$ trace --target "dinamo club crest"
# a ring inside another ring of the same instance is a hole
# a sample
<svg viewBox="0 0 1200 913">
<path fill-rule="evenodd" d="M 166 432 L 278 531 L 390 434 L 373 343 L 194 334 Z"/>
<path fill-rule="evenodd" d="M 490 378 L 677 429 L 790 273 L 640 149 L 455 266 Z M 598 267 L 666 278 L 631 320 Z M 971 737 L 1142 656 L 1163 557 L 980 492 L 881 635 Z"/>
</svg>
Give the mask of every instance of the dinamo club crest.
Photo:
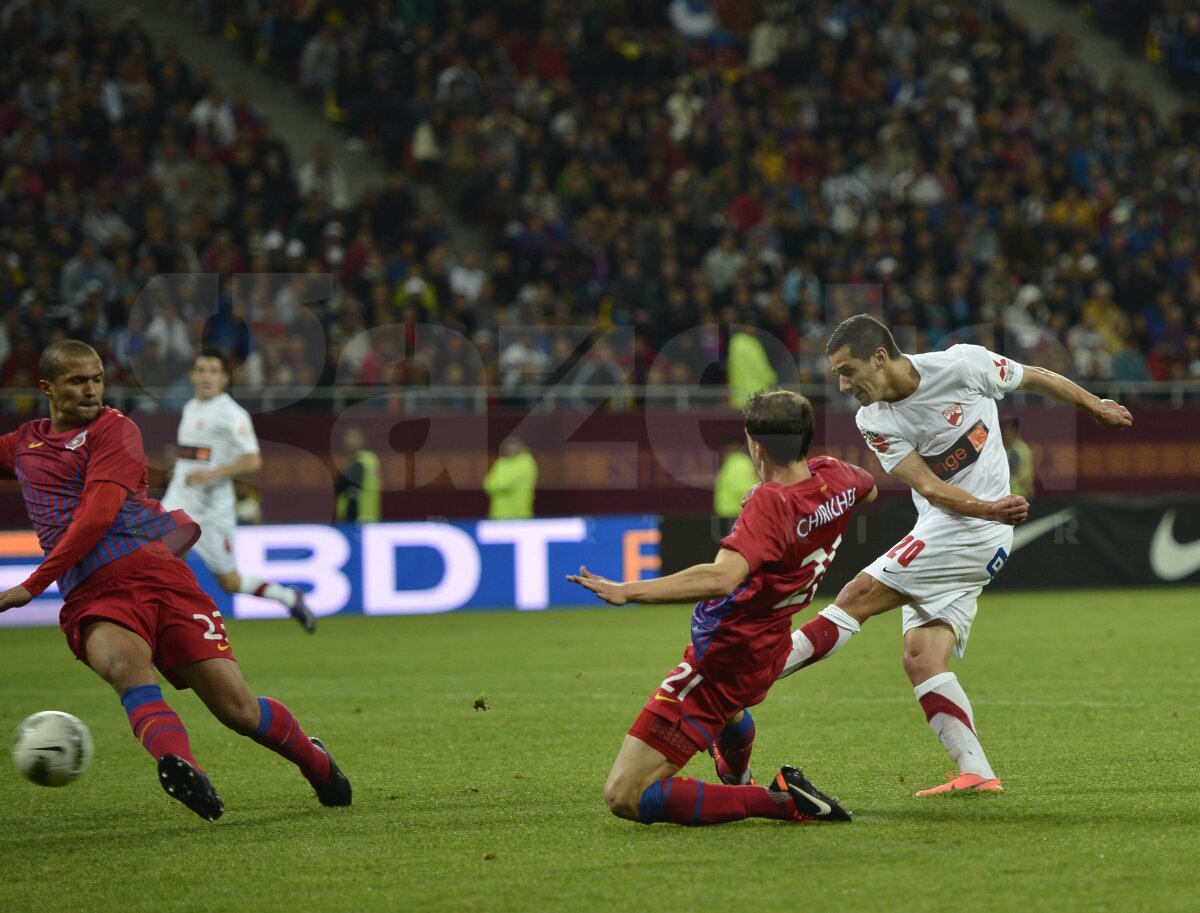
<svg viewBox="0 0 1200 913">
<path fill-rule="evenodd" d="M 964 414 L 963 407 L 958 402 L 942 410 L 942 414 L 951 425 L 956 427 L 962 424 Z"/>
</svg>

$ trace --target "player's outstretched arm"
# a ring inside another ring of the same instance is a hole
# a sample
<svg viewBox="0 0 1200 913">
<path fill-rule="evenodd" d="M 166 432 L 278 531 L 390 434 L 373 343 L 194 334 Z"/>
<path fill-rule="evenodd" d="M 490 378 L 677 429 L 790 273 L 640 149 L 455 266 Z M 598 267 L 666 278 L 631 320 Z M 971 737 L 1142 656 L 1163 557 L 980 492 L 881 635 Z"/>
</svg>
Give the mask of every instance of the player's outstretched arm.
<svg viewBox="0 0 1200 913">
<path fill-rule="evenodd" d="M 915 450 L 902 460 L 890 474 L 911 487 L 936 507 L 966 516 L 1012 525 L 1022 522 L 1028 516 L 1028 502 L 1021 496 L 1010 496 L 994 501 L 979 499 L 966 491 L 937 477 L 922 457 Z"/>
<path fill-rule="evenodd" d="M 581 585 L 612 605 L 623 605 L 630 602 L 660 604 L 688 602 L 730 595 L 737 586 L 751 571 L 745 558 L 734 550 L 722 548 L 713 563 L 696 565 L 671 575 L 655 579 L 620 583 L 592 574 L 582 566 L 578 575 L 567 575 L 567 580 Z"/>
<path fill-rule="evenodd" d="M 20 607 L 25 605 L 32 600 L 33 596 L 24 585 L 19 585 L 0 593 L 0 613 L 12 608 Z"/>
<path fill-rule="evenodd" d="M 257 452 L 243 455 L 231 463 L 208 470 L 202 469 L 194 470 L 188 473 L 185 482 L 188 486 L 198 485 L 225 478 L 235 478 L 250 475 L 261 469 L 262 463 L 261 455 Z"/>
<path fill-rule="evenodd" d="M 1036 393 L 1054 401 L 1074 406 L 1090 415 L 1102 428 L 1125 429 L 1132 426 L 1132 416 L 1127 408 L 1112 400 L 1102 399 L 1092 394 L 1065 377 L 1047 369 L 1035 366 L 1025 365 L 1019 389 Z"/>
</svg>

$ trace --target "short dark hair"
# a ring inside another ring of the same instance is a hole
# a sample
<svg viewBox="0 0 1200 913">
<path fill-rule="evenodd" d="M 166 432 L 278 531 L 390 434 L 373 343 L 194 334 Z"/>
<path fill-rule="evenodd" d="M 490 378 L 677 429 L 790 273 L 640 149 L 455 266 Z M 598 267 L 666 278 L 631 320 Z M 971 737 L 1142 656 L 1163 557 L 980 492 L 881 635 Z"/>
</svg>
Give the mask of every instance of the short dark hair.
<svg viewBox="0 0 1200 913">
<path fill-rule="evenodd" d="M 90 356 L 99 358 L 98 353 L 88 344 L 79 340 L 71 339 L 63 339 L 52 343 L 42 351 L 39 362 L 39 373 L 42 380 L 52 381 L 56 379 L 67 370 L 67 362 L 72 359 Z"/>
<path fill-rule="evenodd" d="M 899 359 L 901 353 L 889 328 L 877 319 L 865 314 L 858 314 L 843 321 L 837 326 L 829 339 L 826 349 L 827 355 L 831 356 L 843 347 L 849 346 L 851 357 L 865 361 L 880 347 L 884 348 L 891 359 Z"/>
<path fill-rule="evenodd" d="M 776 463 L 783 465 L 806 459 L 815 429 L 814 411 L 811 402 L 803 395 L 789 391 L 776 389 L 769 391 L 758 391 L 748 398 L 744 407 L 745 429 L 753 441 L 762 445 L 768 456 Z"/>
<path fill-rule="evenodd" d="M 232 360 L 230 355 L 226 350 L 217 347 L 205 346 L 200 351 L 193 360 L 193 368 L 197 359 L 202 358 L 210 358 L 217 359 L 220 363 L 224 372 L 228 376 L 232 377 Z"/>
</svg>

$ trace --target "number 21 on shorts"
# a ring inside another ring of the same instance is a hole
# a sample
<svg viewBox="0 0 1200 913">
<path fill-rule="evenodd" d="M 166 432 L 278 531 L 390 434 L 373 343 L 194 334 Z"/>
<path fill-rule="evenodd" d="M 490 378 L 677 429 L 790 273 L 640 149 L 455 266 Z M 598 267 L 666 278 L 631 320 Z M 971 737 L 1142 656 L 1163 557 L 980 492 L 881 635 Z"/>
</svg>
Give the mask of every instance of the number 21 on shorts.
<svg viewBox="0 0 1200 913">
<path fill-rule="evenodd" d="M 682 702 L 686 697 L 702 680 L 703 676 L 693 670 L 690 664 L 686 662 L 681 662 L 675 671 L 660 683 L 659 690 L 675 697 L 655 695 L 656 699 L 677 702 Z"/>
</svg>

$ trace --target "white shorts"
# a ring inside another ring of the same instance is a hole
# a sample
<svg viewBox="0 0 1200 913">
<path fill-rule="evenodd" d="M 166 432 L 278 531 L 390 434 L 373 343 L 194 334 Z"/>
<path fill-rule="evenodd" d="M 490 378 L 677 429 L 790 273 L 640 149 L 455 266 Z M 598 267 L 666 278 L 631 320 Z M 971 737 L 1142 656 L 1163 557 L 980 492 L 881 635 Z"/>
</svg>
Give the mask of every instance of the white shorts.
<svg viewBox="0 0 1200 913">
<path fill-rule="evenodd" d="M 193 518 L 200 526 L 202 533 L 193 550 L 203 561 L 210 571 L 216 576 L 236 571 L 236 557 L 234 547 L 234 537 L 236 526 L 236 516 L 231 512 L 226 515 L 192 514 Z"/>
<path fill-rule="evenodd" d="M 959 521 L 935 513 L 920 519 L 908 536 L 866 568 L 865 572 L 885 585 L 909 596 L 912 601 L 903 607 L 903 633 L 938 620 L 949 624 L 955 633 L 954 655 L 962 658 L 977 610 L 977 596 L 1003 567 L 1011 551 L 1014 527 L 996 523 L 966 527 Z"/>
</svg>

